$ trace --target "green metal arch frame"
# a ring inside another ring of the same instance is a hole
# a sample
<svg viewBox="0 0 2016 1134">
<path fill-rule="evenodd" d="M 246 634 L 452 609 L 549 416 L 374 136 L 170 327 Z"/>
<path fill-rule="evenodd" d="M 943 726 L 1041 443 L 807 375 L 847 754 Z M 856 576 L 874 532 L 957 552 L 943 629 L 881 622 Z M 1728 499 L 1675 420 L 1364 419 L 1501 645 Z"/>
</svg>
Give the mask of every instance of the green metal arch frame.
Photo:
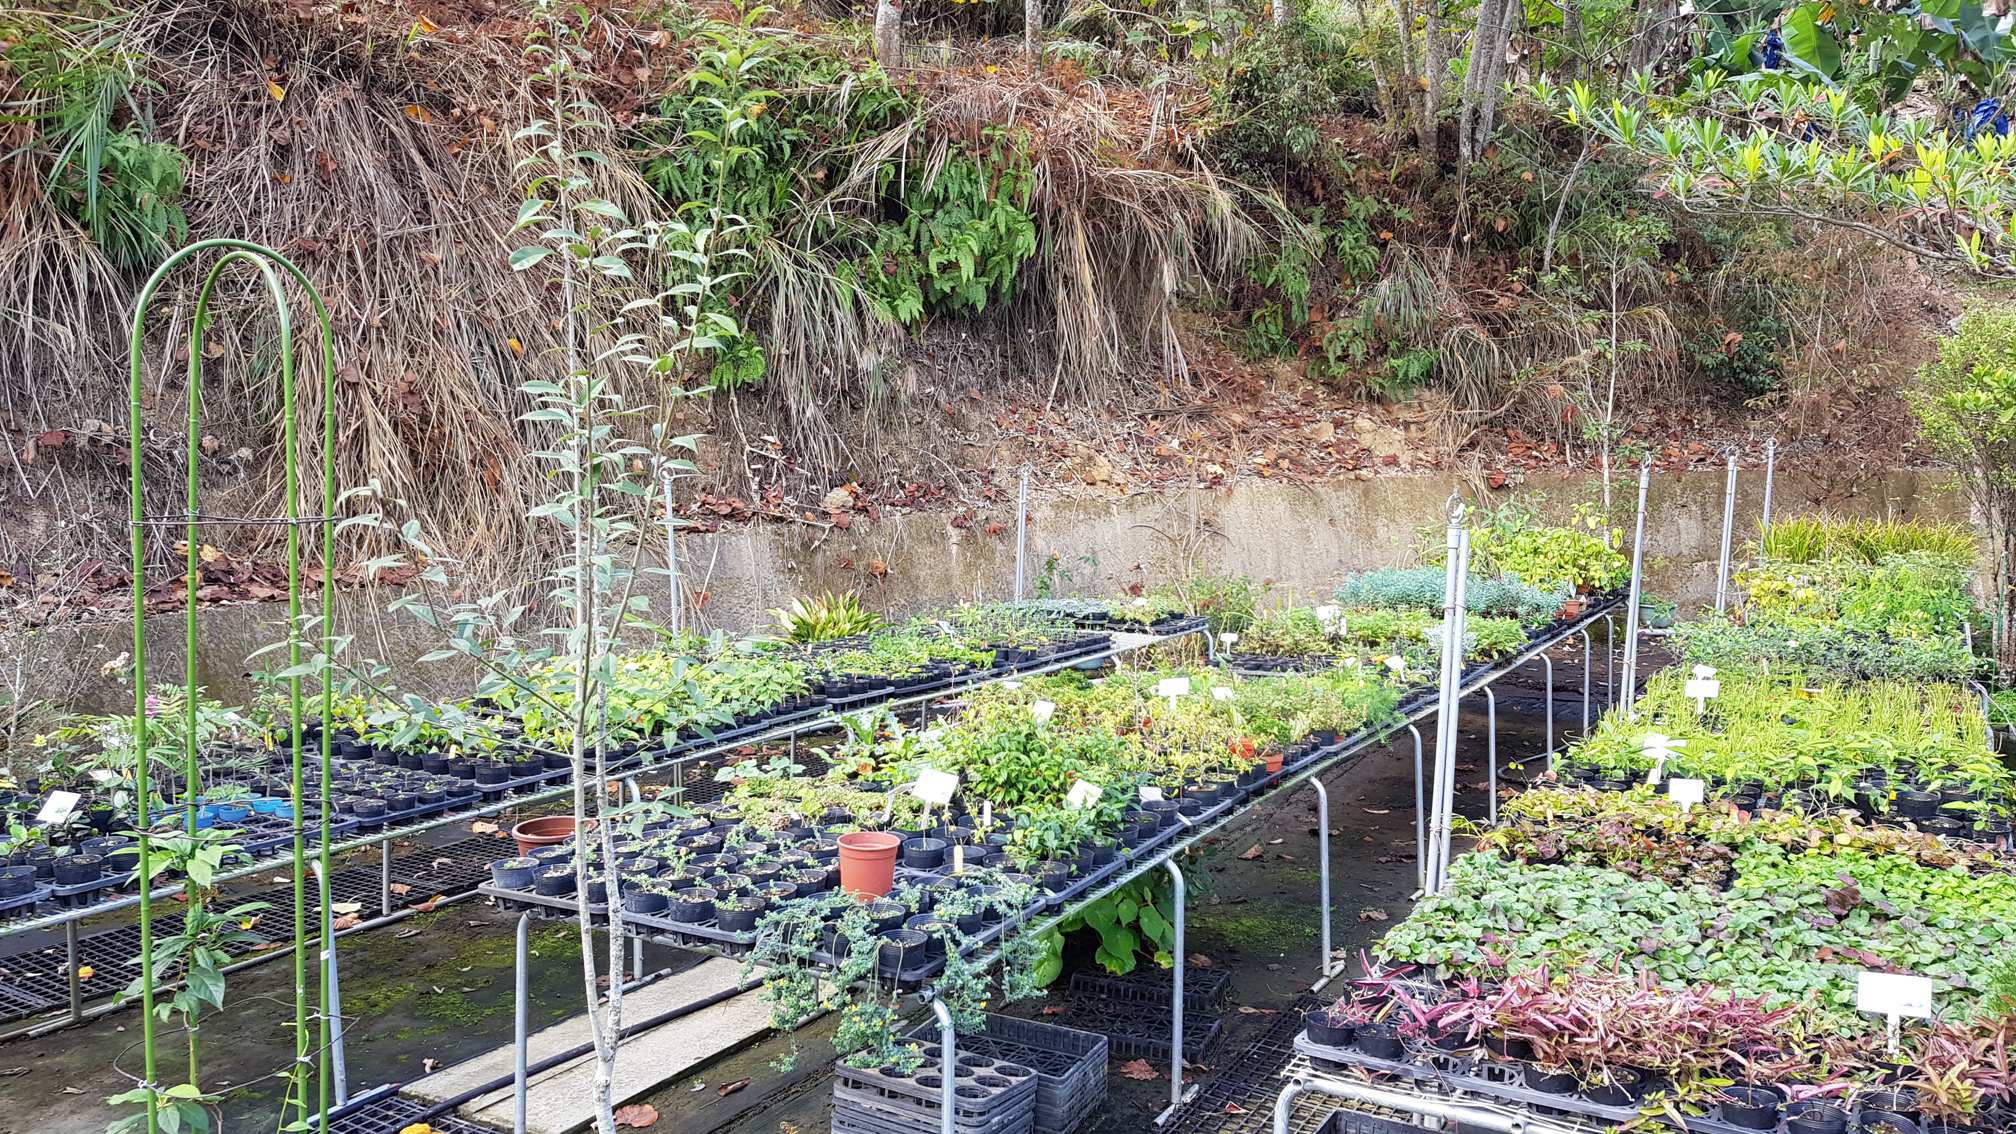
<svg viewBox="0 0 2016 1134">
<path fill-rule="evenodd" d="M 185 551 L 185 831 L 196 832 L 195 787 L 200 769 L 196 735 L 196 678 L 200 388 L 204 336 L 212 294 L 226 269 L 241 261 L 258 267 L 279 320 L 282 393 L 288 608 L 290 799 L 293 845 L 295 1016 L 296 1054 L 290 1074 L 297 1125 L 308 1121 L 306 1082 L 312 1064 L 318 1088 L 316 1129 L 326 1129 L 329 1104 L 329 1023 L 326 982 L 317 979 L 317 1041 L 310 1046 L 307 1001 L 306 831 L 303 820 L 303 758 L 301 518 L 293 320 L 283 284 L 283 272 L 306 290 L 319 326 L 323 404 L 322 513 L 312 521 L 321 527 L 321 613 L 317 620 L 323 664 L 333 663 L 336 410 L 333 326 L 325 301 L 300 267 L 276 250 L 237 238 L 213 238 L 192 243 L 167 257 L 144 284 L 135 303 L 129 336 L 129 473 L 132 577 L 135 785 L 138 856 L 146 1131 L 155 1134 L 159 1128 L 153 941 L 151 829 L 147 749 L 145 533 L 142 388 L 145 320 L 162 286 L 181 264 L 210 251 L 224 251 L 206 275 L 198 296 L 188 344 Z M 330 870 L 329 738 L 323 731 L 320 750 L 319 858 L 325 878 Z M 328 719 L 334 689 L 325 671 L 320 682 L 321 716 Z M 198 1042 L 193 1026 L 188 1050 L 190 1082 L 197 1082 Z M 330 895 L 324 886 L 319 901 L 325 914 Z"/>
</svg>

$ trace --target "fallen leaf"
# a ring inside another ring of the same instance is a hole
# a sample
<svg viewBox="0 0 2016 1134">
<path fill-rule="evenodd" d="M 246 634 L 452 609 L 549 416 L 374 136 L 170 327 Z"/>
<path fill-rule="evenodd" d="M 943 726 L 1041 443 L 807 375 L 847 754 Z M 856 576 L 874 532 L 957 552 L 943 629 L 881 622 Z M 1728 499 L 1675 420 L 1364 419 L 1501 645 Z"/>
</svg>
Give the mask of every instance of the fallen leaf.
<svg viewBox="0 0 2016 1134">
<path fill-rule="evenodd" d="M 401 930 L 395 934 L 395 939 L 406 939 L 421 935 L 422 930 L 415 928 L 407 928 Z"/>
<path fill-rule="evenodd" d="M 721 1085 L 717 1090 L 717 1096 L 724 1097 L 738 1092 L 750 1085 L 751 1078 L 746 1077 Z"/>
<path fill-rule="evenodd" d="M 1213 964 L 1212 959 L 1207 955 L 1199 953 L 1193 953 L 1187 959 L 1187 964 L 1196 968 L 1210 968 Z"/>
<path fill-rule="evenodd" d="M 81 965 L 77 971 L 77 976 L 80 981 L 87 981 L 95 975 L 95 971 L 93 967 L 89 965 Z"/>
<path fill-rule="evenodd" d="M 1237 1103 L 1229 1102 L 1225 1104 L 1224 1113 L 1228 1115 L 1243 1115 L 1248 1113 L 1247 1109 L 1240 1106 Z"/>
<path fill-rule="evenodd" d="M 412 888 L 409 884 L 403 883 L 391 883 L 388 888 L 391 894 L 402 896 L 410 892 Z"/>
<path fill-rule="evenodd" d="M 360 924 L 362 919 L 358 914 L 348 914 L 334 919 L 331 924 L 332 932 L 340 932 L 354 928 Z"/>
<path fill-rule="evenodd" d="M 285 88 L 276 82 L 268 80 L 266 84 L 267 93 L 275 102 L 283 102 L 286 96 Z"/>
<path fill-rule="evenodd" d="M 419 912 L 432 912 L 446 896 L 442 894 L 437 894 L 425 901 L 411 905 L 410 908 Z"/>
<path fill-rule="evenodd" d="M 338 915 L 353 914 L 360 913 L 363 907 L 361 902 L 334 902 L 330 907 L 331 912 Z"/>
<path fill-rule="evenodd" d="M 633 1104 L 616 1109 L 612 1115 L 616 1126 L 635 1128 L 646 1128 L 655 1124 L 659 1117 L 658 1112 L 649 1104 Z"/>
<path fill-rule="evenodd" d="M 1137 1058 L 1122 1064 L 1118 1070 L 1119 1074 L 1131 1080 L 1144 1082 L 1159 1079 L 1159 1073 L 1146 1060 Z"/>
<path fill-rule="evenodd" d="M 440 1061 L 431 1057 L 423 1058 L 422 1065 L 424 1073 L 430 1074 L 439 1069 L 441 1065 Z"/>
<path fill-rule="evenodd" d="M 1256 843 L 1238 856 L 1241 860 L 1250 861 L 1263 857 L 1265 852 L 1260 844 Z"/>
<path fill-rule="evenodd" d="M 1389 809 L 1362 808 L 1365 813 L 1375 815 L 1386 815 L 1391 813 Z"/>
<path fill-rule="evenodd" d="M 62 1090 L 62 1094 L 82 1094 L 83 1092 L 81 1088 L 66 1086 Z"/>
<path fill-rule="evenodd" d="M 1378 908 L 1366 908 L 1359 911 L 1358 918 L 1361 922 L 1375 921 L 1382 922 L 1388 920 L 1389 916 L 1385 910 Z"/>
<path fill-rule="evenodd" d="M 14 1077 L 27 1074 L 30 1068 L 22 1066 L 0 1069 L 0 1077 Z"/>
<path fill-rule="evenodd" d="M 500 832 L 500 828 L 497 824 L 484 821 L 477 821 L 472 823 L 470 829 L 473 834 L 492 834 Z"/>
</svg>

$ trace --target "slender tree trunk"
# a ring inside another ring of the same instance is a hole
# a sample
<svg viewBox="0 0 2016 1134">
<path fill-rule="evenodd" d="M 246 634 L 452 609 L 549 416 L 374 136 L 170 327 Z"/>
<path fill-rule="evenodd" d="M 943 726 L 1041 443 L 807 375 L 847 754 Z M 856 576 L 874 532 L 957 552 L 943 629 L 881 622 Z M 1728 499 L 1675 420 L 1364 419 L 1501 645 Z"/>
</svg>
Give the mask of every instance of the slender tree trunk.
<svg viewBox="0 0 2016 1134">
<path fill-rule="evenodd" d="M 1580 0 L 1564 0 L 1563 19 L 1563 36 L 1573 56 L 1572 74 L 1577 78 L 1587 79 L 1587 72 L 1584 45 L 1583 16 Z"/>
<path fill-rule="evenodd" d="M 1445 68 L 1444 41 L 1441 26 L 1440 0 L 1429 0 L 1424 30 L 1421 119 L 1417 124 L 1417 139 L 1432 177 L 1439 167 L 1439 135 L 1438 124 L 1442 74 Z"/>
<path fill-rule="evenodd" d="M 1401 123 L 1403 111 L 1396 101 L 1396 78 L 1382 60 L 1375 55 L 1371 62 L 1375 84 L 1375 94 L 1381 119 L 1392 127 Z M 1372 33 L 1365 5 L 1367 0 L 1354 0 L 1351 9 L 1362 37 L 1369 41 Z"/>
<path fill-rule="evenodd" d="M 901 0 L 877 0 L 873 34 L 877 59 L 885 71 L 894 72 L 902 63 Z"/>
<path fill-rule="evenodd" d="M 1286 26 L 1290 17 L 1289 0 L 1272 0 L 1272 23 L 1278 29 Z"/>
<path fill-rule="evenodd" d="M 1024 0 L 1025 36 L 1025 51 L 1032 60 L 1040 60 L 1040 35 L 1044 25 L 1042 0 Z"/>
<path fill-rule="evenodd" d="M 1413 35 L 1414 13 L 1411 0 L 1390 0 L 1396 19 L 1400 48 L 1400 63 L 1399 90 L 1396 94 L 1396 102 L 1416 124 L 1417 134 L 1422 104 L 1422 88 L 1420 66 Z M 1405 125 L 1396 119 L 1396 126 Z"/>
</svg>

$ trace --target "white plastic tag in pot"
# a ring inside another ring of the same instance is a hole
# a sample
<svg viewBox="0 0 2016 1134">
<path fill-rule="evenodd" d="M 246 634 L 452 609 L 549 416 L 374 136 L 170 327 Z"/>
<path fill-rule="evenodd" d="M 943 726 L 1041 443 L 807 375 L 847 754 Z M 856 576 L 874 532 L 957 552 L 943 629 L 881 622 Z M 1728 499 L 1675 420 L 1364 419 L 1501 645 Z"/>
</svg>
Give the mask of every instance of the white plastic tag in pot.
<svg viewBox="0 0 2016 1134">
<path fill-rule="evenodd" d="M 1065 799 L 1066 806 L 1072 809 L 1082 809 L 1095 805 L 1103 793 L 1103 788 L 1086 780 L 1081 779 L 1074 782 Z"/>
<path fill-rule="evenodd" d="M 959 778 L 956 774 L 932 769 L 925 769 L 920 771 L 912 793 L 928 803 L 940 806 L 948 805 L 958 786 Z"/>
<path fill-rule="evenodd" d="M 1047 700 L 1036 700 L 1030 704 L 1031 716 L 1039 723 L 1048 722 L 1054 714 L 1056 707 L 1055 703 Z"/>
<path fill-rule="evenodd" d="M 1156 696 L 1168 698 L 1180 697 L 1189 694 L 1191 687 L 1190 679 L 1186 677 L 1161 679 L 1156 686 Z"/>
<path fill-rule="evenodd" d="M 38 823 L 54 825 L 62 823 L 68 819 L 81 799 L 81 795 L 75 792 L 59 790 L 52 791 L 37 814 L 36 819 Z"/>
</svg>

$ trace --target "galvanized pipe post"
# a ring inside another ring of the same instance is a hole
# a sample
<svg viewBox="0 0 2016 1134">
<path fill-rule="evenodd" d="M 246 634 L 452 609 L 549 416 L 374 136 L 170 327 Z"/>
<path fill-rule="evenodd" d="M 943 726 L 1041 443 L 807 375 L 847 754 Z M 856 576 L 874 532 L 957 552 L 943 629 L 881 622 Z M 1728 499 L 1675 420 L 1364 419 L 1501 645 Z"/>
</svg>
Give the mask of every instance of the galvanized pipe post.
<svg viewBox="0 0 2016 1134">
<path fill-rule="evenodd" d="M 333 926 L 333 896 L 329 893 L 327 876 L 320 861 L 312 861 L 310 865 L 322 894 L 322 942 L 321 965 L 324 975 L 325 1013 L 331 1037 L 331 1071 L 335 1105 L 342 1106 L 349 1101 L 344 1023 L 342 1014 L 337 940 Z"/>
<path fill-rule="evenodd" d="M 1424 741 L 1419 728 L 1410 722 L 1406 727 L 1413 740 L 1416 834 L 1417 887 L 1425 892 L 1427 860 L 1426 841 L 1427 819 L 1424 788 Z"/>
<path fill-rule="evenodd" d="M 1319 777 L 1312 777 L 1311 782 L 1319 797 L 1319 880 L 1321 915 L 1321 948 L 1318 979 L 1311 989 L 1319 988 L 1332 976 L 1332 901 L 1330 859 L 1330 807 L 1327 789 Z"/>
<path fill-rule="evenodd" d="M 1584 653 L 1584 663 L 1582 677 L 1582 726 L 1581 735 L 1585 736 L 1590 732 L 1591 716 L 1593 654 L 1593 643 L 1586 623 L 1579 631 Z"/>
<path fill-rule="evenodd" d="M 514 1105 L 513 1134 L 526 1134 L 528 1049 L 529 1043 L 528 1001 L 529 927 L 531 911 L 521 914 L 516 927 L 515 958 L 514 1065 Z"/>
<path fill-rule="evenodd" d="M 1622 694 L 1627 705 L 1635 702 L 1635 686 L 1638 652 L 1638 632 L 1642 595 L 1643 557 L 1650 467 L 1648 463 L 1640 468 L 1637 512 L 1629 592 L 1628 591 Z M 1727 536 L 1725 532 L 1725 556 Z"/>
<path fill-rule="evenodd" d="M 1487 701 L 1488 790 L 1487 822 L 1494 827 L 1497 821 L 1498 803 L 1498 770 L 1497 717 L 1495 693 L 1488 683 L 1480 689 Z"/>
<path fill-rule="evenodd" d="M 1019 603 L 1025 598 L 1026 584 L 1026 562 L 1028 503 L 1030 480 L 1030 470 L 1026 465 L 1021 472 L 1017 500 L 1015 569 L 1014 576 L 1014 600 Z"/>
<path fill-rule="evenodd" d="M 1170 1105 L 1155 1118 L 1155 1125 L 1160 1126 L 1170 1120 L 1185 1099 L 1183 1072 L 1185 1064 L 1183 1050 L 1184 1037 L 1186 920 L 1186 887 L 1184 875 L 1172 856 L 1163 864 L 1172 881 L 1173 922 L 1172 929 L 1173 980 L 1171 1026 L 1171 1072 Z"/>
<path fill-rule="evenodd" d="M 389 916 L 392 911 L 391 866 L 391 850 L 390 839 L 380 841 L 380 862 L 381 916 Z"/>
<path fill-rule="evenodd" d="M 1728 453 L 1723 516 L 1716 590 L 1715 608 L 1718 613 L 1726 611 L 1730 569 L 1738 474 L 1738 460 L 1736 451 L 1732 448 Z"/>
<path fill-rule="evenodd" d="M 1543 771 L 1551 771 L 1555 751 L 1554 728 L 1554 677 L 1551 657 L 1543 650 L 1538 655 L 1538 659 L 1543 664 L 1545 685 L 1545 735 L 1546 747 L 1543 758 L 1544 762 Z"/>
<path fill-rule="evenodd" d="M 957 1036 L 954 1018 L 942 1000 L 933 998 L 930 1004 L 939 1029 L 941 1090 L 939 1102 L 941 1134 L 956 1134 L 956 1050 Z"/>
<path fill-rule="evenodd" d="M 1766 453 L 1765 479 L 1760 524 L 1760 532 L 1767 531 L 1771 523 L 1776 451 L 1776 441 L 1774 437 L 1767 440 Z"/>
</svg>

